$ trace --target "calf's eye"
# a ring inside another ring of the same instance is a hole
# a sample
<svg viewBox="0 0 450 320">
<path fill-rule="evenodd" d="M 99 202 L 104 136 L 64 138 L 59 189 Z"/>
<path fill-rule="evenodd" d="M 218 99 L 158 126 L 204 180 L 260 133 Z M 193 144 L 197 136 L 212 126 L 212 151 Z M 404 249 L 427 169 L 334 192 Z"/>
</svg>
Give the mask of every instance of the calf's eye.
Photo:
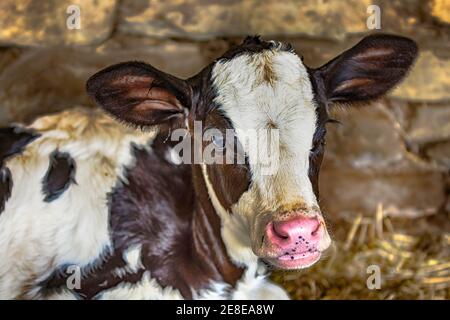
<svg viewBox="0 0 450 320">
<path fill-rule="evenodd" d="M 221 135 L 213 135 L 212 137 L 212 141 L 215 146 L 218 150 L 222 150 L 225 149 L 225 140 L 223 136 Z"/>
</svg>

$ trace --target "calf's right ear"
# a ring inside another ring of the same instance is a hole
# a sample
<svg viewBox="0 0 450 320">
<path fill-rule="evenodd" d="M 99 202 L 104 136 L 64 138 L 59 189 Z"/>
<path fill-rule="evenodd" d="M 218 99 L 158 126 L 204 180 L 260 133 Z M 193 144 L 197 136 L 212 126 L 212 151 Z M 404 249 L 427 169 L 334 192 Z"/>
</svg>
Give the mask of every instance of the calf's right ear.
<svg viewBox="0 0 450 320">
<path fill-rule="evenodd" d="M 184 109 L 189 108 L 191 91 L 189 85 L 184 81 L 175 77 L 158 70 L 150 65 L 140 62 L 126 62 L 111 66 L 95 74 L 87 81 L 86 88 L 89 95 L 104 109 L 116 118 L 122 121 L 139 126 L 148 126 L 161 124 L 176 120 L 185 117 Z"/>
</svg>

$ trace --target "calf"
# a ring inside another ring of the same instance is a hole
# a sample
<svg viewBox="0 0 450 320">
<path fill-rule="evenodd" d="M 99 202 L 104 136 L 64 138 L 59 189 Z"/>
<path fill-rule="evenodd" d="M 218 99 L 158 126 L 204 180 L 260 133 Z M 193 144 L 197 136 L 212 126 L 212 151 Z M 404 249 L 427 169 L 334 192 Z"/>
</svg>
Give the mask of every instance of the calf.
<svg viewBox="0 0 450 320">
<path fill-rule="evenodd" d="M 38 119 L 28 127 L 7 128 L 1 131 L 0 210 L 0 298 L 170 299 L 187 298 L 245 299 L 288 298 L 284 290 L 267 279 L 267 266 L 287 270 L 306 268 L 317 262 L 331 243 L 318 203 L 318 175 L 324 151 L 326 124 L 331 121 L 326 112 L 335 103 L 353 104 L 373 100 L 384 94 L 403 78 L 417 54 L 416 43 L 406 38 L 388 35 L 371 35 L 320 68 L 314 69 L 306 67 L 290 45 L 249 37 L 190 79 L 181 80 L 142 62 L 126 62 L 106 68 L 90 78 L 87 84 L 87 92 L 103 110 L 76 109 Z M 248 142 L 249 129 L 258 133 L 256 143 Z M 261 158 L 265 156 L 272 160 L 268 168 Z M 107 114 L 127 125 L 113 121 Z"/>
</svg>

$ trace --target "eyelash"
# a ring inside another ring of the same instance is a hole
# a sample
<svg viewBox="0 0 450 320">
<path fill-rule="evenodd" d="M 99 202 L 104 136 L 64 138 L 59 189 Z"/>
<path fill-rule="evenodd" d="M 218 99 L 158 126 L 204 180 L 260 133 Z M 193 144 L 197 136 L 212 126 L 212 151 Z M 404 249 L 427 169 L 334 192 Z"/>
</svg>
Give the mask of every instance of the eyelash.
<svg viewBox="0 0 450 320">
<path fill-rule="evenodd" d="M 326 144 L 325 135 L 326 137 L 326 129 L 324 128 L 322 132 L 319 133 L 320 138 L 314 140 L 318 141 L 314 143 L 311 150 L 311 153 L 316 154 L 319 148 L 319 147 L 324 148 Z M 341 122 L 335 119 L 330 118 L 326 120 L 325 119 L 324 125 L 328 124 L 328 123 L 340 125 L 342 123 Z"/>
</svg>

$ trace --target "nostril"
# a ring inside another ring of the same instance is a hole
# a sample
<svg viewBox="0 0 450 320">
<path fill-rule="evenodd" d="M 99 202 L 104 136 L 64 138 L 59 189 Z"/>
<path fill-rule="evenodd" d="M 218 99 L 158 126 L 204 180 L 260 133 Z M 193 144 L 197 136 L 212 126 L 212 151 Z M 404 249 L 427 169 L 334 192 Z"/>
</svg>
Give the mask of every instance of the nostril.
<svg viewBox="0 0 450 320">
<path fill-rule="evenodd" d="M 313 231 L 311 232 L 311 236 L 316 236 L 319 231 L 321 227 L 321 225 L 318 219 L 317 218 L 315 219 L 314 220 L 315 225 L 313 227 Z"/>
<path fill-rule="evenodd" d="M 287 232 L 281 228 L 282 224 L 281 222 L 273 222 L 272 225 L 272 230 L 274 234 L 275 235 L 280 238 L 285 240 L 289 238 L 289 236 L 288 232 Z"/>
<path fill-rule="evenodd" d="M 290 252 L 294 247 L 299 251 L 303 251 L 308 249 L 317 245 L 317 243 L 321 238 L 323 234 L 323 229 L 320 220 L 316 217 L 307 217 L 303 215 L 300 215 L 290 219 L 279 221 L 272 221 L 268 223 L 265 230 L 265 234 L 267 238 L 267 244 L 276 245 L 284 249 L 288 248 Z"/>
</svg>

